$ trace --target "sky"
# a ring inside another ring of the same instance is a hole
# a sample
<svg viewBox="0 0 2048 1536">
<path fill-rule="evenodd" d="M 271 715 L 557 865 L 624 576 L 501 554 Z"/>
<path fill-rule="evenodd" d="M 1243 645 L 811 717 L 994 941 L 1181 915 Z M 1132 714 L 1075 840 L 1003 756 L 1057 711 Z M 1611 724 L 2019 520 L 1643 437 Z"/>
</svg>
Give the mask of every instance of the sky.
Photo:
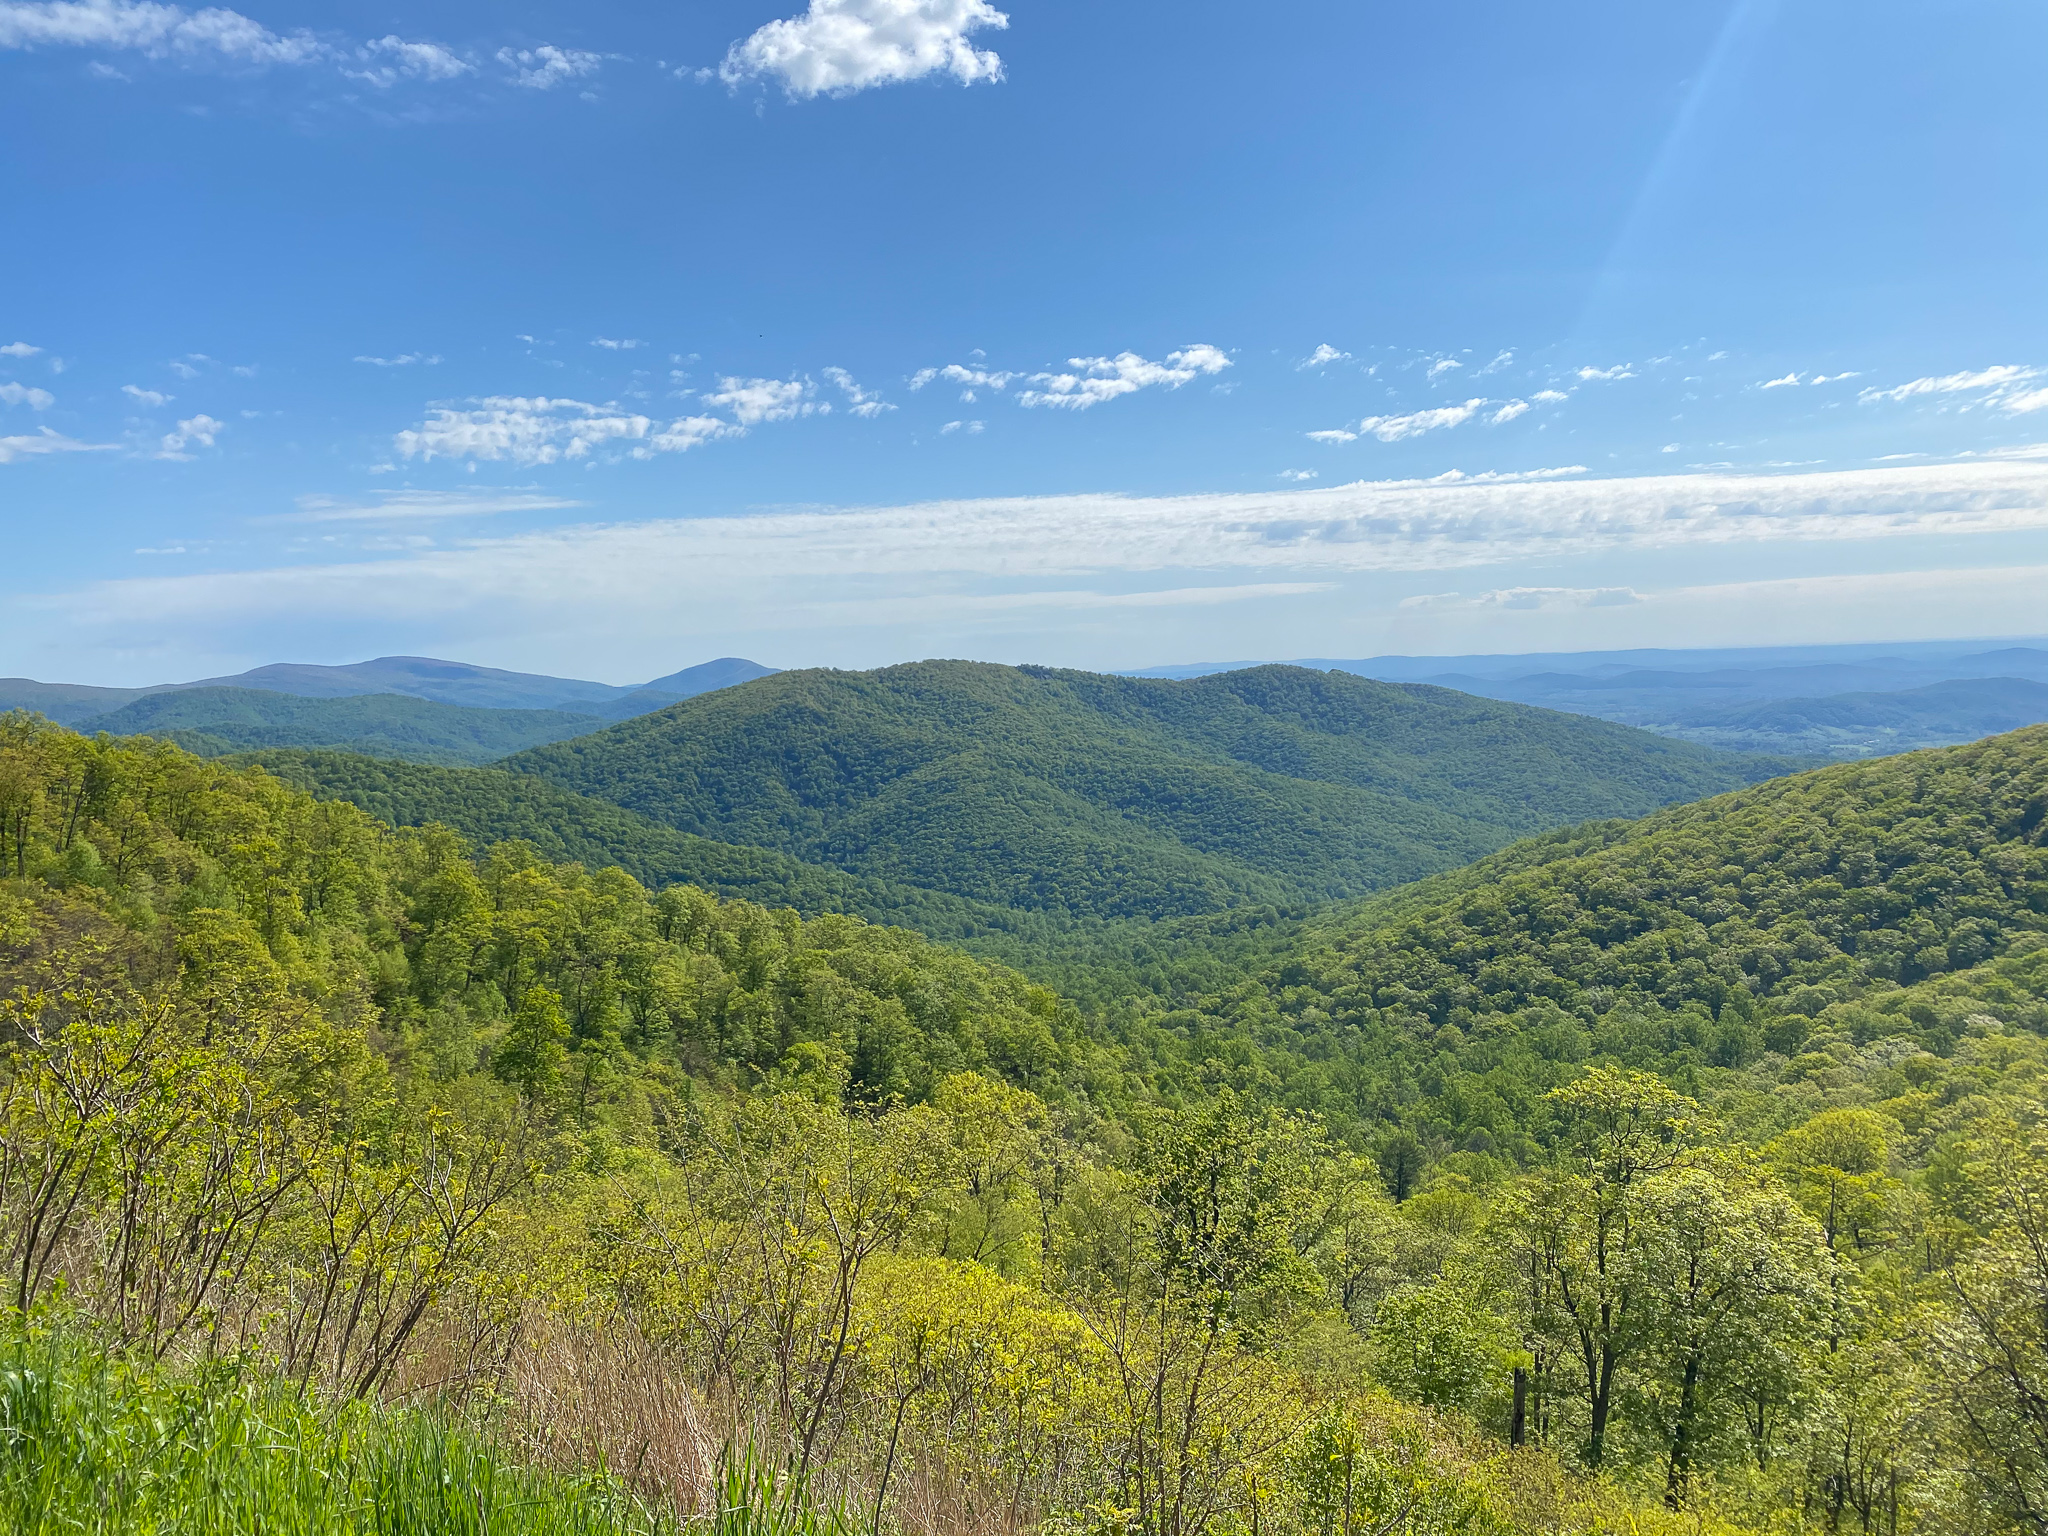
<svg viewBox="0 0 2048 1536">
<path fill-rule="evenodd" d="M 625 684 L 728 653 L 779 666 L 871 666 L 935 655 L 1119 669 L 1208 660 L 2030 636 L 2048 631 L 2048 46 L 2039 0 L 1683 0 L 1398 6 L 1378 0 L 719 0 L 689 5 L 251 0 L 237 10 L 138 0 L 0 0 L 0 549 L 0 674 L 134 686 L 285 662 L 417 653 Z"/>
</svg>

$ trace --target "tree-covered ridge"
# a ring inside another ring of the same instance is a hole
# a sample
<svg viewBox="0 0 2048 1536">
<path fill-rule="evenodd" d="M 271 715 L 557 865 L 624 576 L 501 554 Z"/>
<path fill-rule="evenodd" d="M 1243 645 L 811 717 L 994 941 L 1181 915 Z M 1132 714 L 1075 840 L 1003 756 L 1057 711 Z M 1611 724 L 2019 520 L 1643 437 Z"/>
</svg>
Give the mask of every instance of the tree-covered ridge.
<svg viewBox="0 0 2048 1536">
<path fill-rule="evenodd" d="M 1828 1051 L 1863 1052 L 1885 1037 L 1945 1061 L 1979 1014 L 2027 1030 L 2038 1016 L 2015 1004 L 1997 961 L 2048 941 L 2048 728 L 2033 728 L 1972 745 L 1809 772 L 1627 824 L 1603 824 L 1535 840 L 1316 926 L 1295 952 L 1254 980 L 1132 1026 L 1161 1060 L 1228 1059 L 1370 1137 L 1421 1129 L 1440 1153 L 1468 1142 L 1531 1156 L 1541 1093 L 1596 1059 L 1658 1071 L 1698 1092 L 1742 1095 L 1765 1123 L 1798 1113 L 1802 1079 L 1838 1068 Z"/>
<path fill-rule="evenodd" d="M 616 1103 L 644 1131 L 659 1070 L 745 1087 L 779 1071 L 820 1074 L 857 1098 L 920 1097 L 951 1070 L 996 1069 L 1058 1097 L 1079 1021 L 1050 991 L 909 932 L 839 915 L 810 919 L 674 884 L 657 897 L 621 869 L 548 864 L 530 844 L 501 842 L 478 864 L 448 828 L 393 829 L 344 800 L 318 801 L 259 770 L 202 762 L 167 744 L 86 738 L 7 716 L 0 751 L 0 866 L 51 894 L 35 908 L 11 907 L 4 971 L 19 974 L 36 956 L 109 919 L 134 934 L 159 932 L 252 957 L 266 979 L 358 1023 L 373 1020 L 394 1051 L 434 1063 L 434 1075 L 459 1076 L 499 1057 L 509 1033 L 542 1030 L 541 1053 L 590 1111 Z"/>
<path fill-rule="evenodd" d="M 203 756 L 273 748 L 340 747 L 365 754 L 439 764 L 482 764 L 528 747 L 588 733 L 604 723 L 591 716 L 557 710 L 474 708 L 395 694 L 365 694 L 319 699 L 249 688 L 203 687 L 152 693 L 119 708 L 78 722 L 76 730 L 174 739 Z"/>
<path fill-rule="evenodd" d="M 1663 804 L 1752 782 L 1784 766 L 1774 760 L 1733 757 L 1596 722 L 1452 693 L 1292 668 L 1261 668 L 1184 682 L 956 662 L 927 662 L 869 673 L 791 672 L 710 694 L 588 738 L 523 753 L 506 764 L 683 830 L 995 904 L 1100 916 L 1163 916 L 1364 893 L 1464 862 L 1522 833 L 1593 816 L 1638 814 Z"/>
</svg>

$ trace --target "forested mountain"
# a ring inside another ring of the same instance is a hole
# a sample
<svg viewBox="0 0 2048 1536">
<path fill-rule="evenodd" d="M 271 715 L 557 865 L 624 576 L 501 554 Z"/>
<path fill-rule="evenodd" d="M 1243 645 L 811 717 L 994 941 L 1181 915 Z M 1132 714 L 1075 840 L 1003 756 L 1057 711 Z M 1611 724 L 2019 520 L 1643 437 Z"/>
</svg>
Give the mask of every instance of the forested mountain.
<svg viewBox="0 0 2048 1536">
<path fill-rule="evenodd" d="M 662 1511 L 769 1536 L 1038 1531 L 1053 1536 L 1543 1536 L 2038 1535 L 2048 1287 L 2048 727 L 1961 748 L 1808 772 L 1647 816 L 1541 835 L 1410 887 L 1314 917 L 1281 960 L 1211 992 L 1087 1010 L 1010 970 L 851 916 L 812 917 L 548 859 L 516 839 L 477 854 L 445 826 L 393 830 L 359 808 L 155 741 L 81 737 L 20 715 L 0 720 L 0 1259 L 17 1317 L 0 1375 L 0 1515 L 25 1529 L 172 1528 L 191 1509 L 427 1499 L 458 1529 L 660 1531 Z M 532 780 L 350 760 L 325 765 L 455 796 L 524 798 Z M 617 835 L 585 803 L 563 794 L 507 809 L 569 840 Z M 474 1436 L 579 1475 L 570 1486 L 491 1469 Z M 473 1429 L 343 1409 L 348 1398 L 427 1404 Z"/>
<path fill-rule="evenodd" d="M 202 755 L 285 747 L 343 747 L 360 753 L 442 764 L 477 764 L 492 761 L 523 748 L 588 733 L 605 723 L 589 715 L 552 710 L 469 708 L 392 693 L 316 698 L 249 688 L 204 687 L 149 694 L 112 711 L 76 722 L 80 731 L 169 738 Z"/>
<path fill-rule="evenodd" d="M 798 670 L 705 696 L 584 739 L 522 753 L 504 764 L 689 832 L 1001 905 L 1117 917 L 1184 915 L 1238 905 L 1357 895 L 1462 862 L 1523 834 L 1593 816 L 1630 815 L 1766 777 L 1784 763 L 1718 753 L 1597 722 L 1426 688 L 1274 666 L 1184 682 L 960 662 L 927 662 L 864 673 Z"/>
<path fill-rule="evenodd" d="M 1541 1095 L 1598 1059 L 1654 1072 L 1718 1104 L 1762 1137 L 1811 1111 L 1818 1086 L 1869 1076 L 1878 1098 L 1910 1091 L 1891 1068 L 1909 1056 L 1929 1063 L 1911 1093 L 1943 1080 L 1977 1017 L 2028 1033 L 2048 1032 L 2039 986 L 2048 952 L 2048 727 L 2035 727 L 1976 744 L 1812 771 L 1629 822 L 1601 823 L 1518 844 L 1479 862 L 1313 924 L 1295 949 L 1254 980 L 1146 1020 L 1147 1050 L 1200 1075 L 1212 1057 L 1291 1101 L 1380 1139 L 1405 1129 L 1438 1154 L 1476 1145 L 1526 1158 L 1545 1129 Z"/>
</svg>

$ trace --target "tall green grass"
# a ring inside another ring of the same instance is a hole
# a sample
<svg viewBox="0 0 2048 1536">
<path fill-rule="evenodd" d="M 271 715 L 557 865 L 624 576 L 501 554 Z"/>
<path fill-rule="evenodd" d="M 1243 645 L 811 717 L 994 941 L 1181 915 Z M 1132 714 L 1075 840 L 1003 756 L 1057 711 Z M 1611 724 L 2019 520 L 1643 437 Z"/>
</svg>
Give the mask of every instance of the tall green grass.
<svg viewBox="0 0 2048 1536">
<path fill-rule="evenodd" d="M 289 1389 L 227 1366 L 161 1372 L 129 1365 L 64 1337 L 39 1334 L 0 1345 L 0 1530 L 27 1536 L 74 1536 L 83 1532 L 144 1536 L 668 1536 L 677 1526 L 600 1472 L 577 1476 L 538 1471 L 509 1460 L 486 1434 L 426 1412 L 387 1410 L 359 1403 L 328 1411 Z"/>
</svg>

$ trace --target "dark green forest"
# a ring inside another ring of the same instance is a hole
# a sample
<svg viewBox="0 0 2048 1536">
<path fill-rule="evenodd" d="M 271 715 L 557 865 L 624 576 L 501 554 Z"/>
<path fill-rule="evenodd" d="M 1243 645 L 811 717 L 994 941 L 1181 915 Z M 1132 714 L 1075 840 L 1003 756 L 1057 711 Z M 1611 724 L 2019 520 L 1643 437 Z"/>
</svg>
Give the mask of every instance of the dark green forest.
<svg viewBox="0 0 2048 1536">
<path fill-rule="evenodd" d="M 207 761 L 164 741 L 82 736 L 17 713 L 0 721 L 0 1237 L 19 1338 L 0 1367 L 0 1503 L 18 1529 L 173 1529 L 187 1507 L 298 1511 L 204 1529 L 365 1529 L 380 1485 L 432 1502 L 446 1466 L 507 1489 L 492 1530 L 1037 1531 L 1049 1536 L 1573 1532 L 2037 1532 L 2048 1485 L 2048 1140 L 2040 1123 L 2048 1012 L 2048 727 L 1957 748 L 1794 774 L 1658 810 L 1726 759 L 1614 755 L 1615 774 L 1569 791 L 1631 814 L 1543 832 L 1395 890 L 1059 930 L 989 924 L 1023 969 L 911 930 L 980 916 L 972 903 L 681 830 L 520 773 L 386 765 L 334 753 Z M 1321 748 L 1308 725 L 1249 727 L 1226 688 L 1162 726 L 1125 695 L 1115 744 L 1172 738 L 1223 785 L 1238 762 Z M 1402 755 L 1392 717 L 1370 750 L 1331 745 L 1315 771 L 1407 784 L 1409 815 L 1478 770 Z M 1493 776 L 1568 816 L 1568 741 L 1538 741 Z M 823 769 L 793 745 L 783 778 L 742 796 L 752 817 Z M 1068 768 L 1019 739 L 1034 783 Z"/>
<path fill-rule="evenodd" d="M 519 754 L 502 765 L 613 803 L 673 828 L 995 904 L 1100 917 L 1172 917 L 1234 906 L 1351 897 L 1468 861 L 1521 835 L 1597 816 L 1632 815 L 1751 782 L 1783 769 L 1777 760 L 1724 754 L 1601 722 L 1456 693 L 1289 667 L 1260 667 L 1183 682 L 959 662 L 928 662 L 865 673 L 798 670 L 709 694 L 589 737 Z"/>
</svg>

